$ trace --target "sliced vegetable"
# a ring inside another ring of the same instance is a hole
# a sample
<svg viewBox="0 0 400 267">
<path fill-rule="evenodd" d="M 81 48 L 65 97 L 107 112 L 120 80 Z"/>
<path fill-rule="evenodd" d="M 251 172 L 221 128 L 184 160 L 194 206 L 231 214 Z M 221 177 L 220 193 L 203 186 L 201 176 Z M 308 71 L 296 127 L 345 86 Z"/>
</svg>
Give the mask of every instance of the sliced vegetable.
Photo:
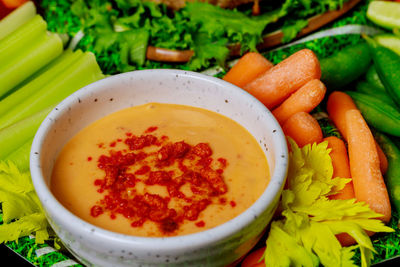
<svg viewBox="0 0 400 267">
<path fill-rule="evenodd" d="M 254 251 L 247 255 L 241 264 L 241 267 L 265 267 L 265 263 L 263 259 L 264 253 L 266 248 L 264 247 L 263 247 Z"/>
<path fill-rule="evenodd" d="M 254 52 L 249 52 L 242 56 L 238 61 L 227 73 L 223 78 L 224 80 L 234 84 L 239 87 L 242 87 L 248 83 L 255 79 L 260 75 L 264 73 L 268 70 L 273 67 L 273 64 L 267 60 L 264 56 L 258 53 Z"/>
<path fill-rule="evenodd" d="M 375 67 L 380 79 L 389 95 L 392 97 L 397 105 L 400 105 L 400 56 L 388 48 L 384 47 L 380 45 L 374 40 L 368 37 L 365 37 L 369 43 L 371 52 Z"/>
<path fill-rule="evenodd" d="M 340 139 L 331 135 L 330 137 L 324 138 L 323 141 L 328 141 L 328 148 L 332 149 L 329 154 L 332 160 L 333 172 L 332 177 L 351 178 L 351 174 L 350 169 L 348 154 L 345 143 Z M 355 197 L 353 185 L 352 181 L 349 181 L 344 188 L 340 190 L 337 194 L 330 196 L 330 199 L 350 199 Z"/>
<path fill-rule="evenodd" d="M 382 35 L 378 35 L 374 36 L 374 38 L 378 43 L 379 44 L 392 50 L 398 54 L 399 56 L 400 54 L 400 37 L 397 36 L 392 34 L 380 34 Z"/>
<path fill-rule="evenodd" d="M 4 115 L 4 114 L 13 109 L 13 108 L 27 99 L 38 91 L 47 86 L 52 80 L 56 79 L 58 75 L 60 75 L 73 63 L 79 59 L 83 55 L 82 51 L 78 50 L 74 52 L 70 50 L 66 50 L 64 53 L 52 62 L 44 67 L 43 70 L 40 70 L 40 73 L 36 73 L 30 77 L 28 81 L 22 85 L 17 90 L 0 101 L 0 116 Z"/>
<path fill-rule="evenodd" d="M 374 135 L 377 141 L 380 145 L 387 156 L 389 165 L 387 172 L 384 178 L 385 178 L 386 185 L 389 192 L 390 199 L 393 206 L 397 212 L 400 212 L 400 150 L 391 139 L 387 136 L 379 132 L 375 132 Z"/>
<path fill-rule="evenodd" d="M 387 189 L 381 172 L 380 170 L 379 159 L 374 138 L 368 126 L 359 110 L 350 110 L 346 112 L 346 128 L 348 139 L 348 145 L 351 175 L 353 180 L 354 190 L 357 200 L 367 203 L 372 210 L 382 215 L 381 219 L 385 222 L 389 222 L 391 215 L 391 207 Z"/>
<path fill-rule="evenodd" d="M 283 125 L 282 128 L 286 136 L 291 137 L 296 143 L 300 148 L 308 144 L 318 143 L 322 141 L 323 138 L 321 129 L 318 123 L 309 113 L 303 112 L 298 112 L 290 117 Z"/>
<path fill-rule="evenodd" d="M 358 108 L 362 113 L 366 121 L 372 126 L 378 130 L 395 136 L 400 136 L 400 112 L 397 108 L 393 106 L 388 104 L 382 100 L 372 96 L 361 93 L 350 91 L 346 93 L 351 96 Z"/>
<path fill-rule="evenodd" d="M 27 141 L 20 147 L 8 155 L 5 159 L 5 161 L 12 161 L 21 172 L 24 172 L 29 171 L 29 160 L 31 147 L 33 139 L 34 138 L 32 138 Z"/>
<path fill-rule="evenodd" d="M 276 65 L 253 81 L 243 87 L 247 91 L 267 106 L 267 108 L 272 109 L 280 104 L 290 95 L 312 79 L 319 79 L 321 75 L 321 71 L 318 59 L 312 50 L 304 49 L 293 54 L 286 59 Z"/>
<path fill-rule="evenodd" d="M 340 50 L 331 56 L 320 60 L 321 68 L 321 80 L 326 86 L 329 91 L 344 89 L 342 88 L 359 77 L 366 72 L 370 65 L 371 59 L 371 55 L 369 50 L 368 43 L 362 42 L 354 45 L 350 45 Z"/>
<path fill-rule="evenodd" d="M 47 28 L 47 24 L 40 15 L 36 15 L 36 16 L 24 24 L 16 30 L 0 41 L 0 62 L 6 62 L 12 58 L 17 56 L 25 49 L 32 45 L 41 35 L 45 34 Z"/>
<path fill-rule="evenodd" d="M 87 52 L 72 64 L 64 71 L 46 85 L 19 104 L 10 109 L 7 113 L 0 117 L 0 129 L 12 124 L 43 109 L 47 107 L 53 106 L 72 93 L 86 85 L 87 85 L 104 77 L 97 63 L 93 53 Z"/>
<path fill-rule="evenodd" d="M 63 49 L 62 41 L 57 34 L 44 34 L 42 38 L 38 38 L 32 45 L 25 49 L 17 56 L 12 57 L 5 61 L 5 64 L 0 65 L 0 97 L 7 93 L 7 92 L 44 66 L 46 65 L 62 53 Z"/>
<path fill-rule="evenodd" d="M 275 109 L 272 112 L 275 117 L 281 125 L 291 116 L 298 112 L 309 112 L 319 105 L 325 95 L 326 89 L 325 85 L 318 79 L 315 79 L 308 82 L 295 92 L 289 97 L 279 106 Z"/>
<path fill-rule="evenodd" d="M 367 12 L 367 16 L 371 21 L 380 26 L 389 29 L 400 28 L 400 3 L 393 2 L 387 1 L 373 1 L 369 4 Z"/>
<path fill-rule="evenodd" d="M 2 148 L 0 151 L 0 160 L 4 159 L 7 156 L 16 150 L 33 137 L 43 120 L 47 115 L 50 112 L 51 108 L 47 108 L 21 121 L 10 126 L 0 130 L 0 147 Z"/>
<path fill-rule="evenodd" d="M 34 17 L 36 14 L 36 8 L 33 2 L 29 1 L 13 11 L 0 21 L 0 40 Z"/>
</svg>

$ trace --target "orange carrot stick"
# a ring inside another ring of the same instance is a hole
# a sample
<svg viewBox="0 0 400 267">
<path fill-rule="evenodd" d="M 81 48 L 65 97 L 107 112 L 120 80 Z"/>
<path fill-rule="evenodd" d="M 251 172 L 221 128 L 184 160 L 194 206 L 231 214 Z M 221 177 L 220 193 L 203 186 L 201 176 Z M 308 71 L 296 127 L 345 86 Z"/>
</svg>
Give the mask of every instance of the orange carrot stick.
<svg viewBox="0 0 400 267">
<path fill-rule="evenodd" d="M 379 160 L 374 138 L 367 124 L 361 114 L 359 110 L 348 110 L 345 115 L 346 129 L 347 133 L 351 175 L 353 179 L 354 190 L 357 200 L 367 203 L 371 209 L 378 213 L 382 214 L 381 221 L 389 222 L 391 215 L 391 207 L 388 194 L 379 165 Z"/>
<path fill-rule="evenodd" d="M 318 79 L 314 79 L 304 84 L 300 89 L 295 92 L 288 98 L 279 106 L 275 109 L 272 112 L 275 117 L 281 125 L 291 116 L 298 112 L 309 112 L 312 110 L 321 102 L 325 95 L 326 89 L 325 85 Z"/>
<path fill-rule="evenodd" d="M 255 52 L 249 52 L 242 56 L 238 61 L 226 74 L 223 78 L 223 80 L 227 81 L 239 87 L 243 87 L 246 84 L 257 78 L 257 77 L 273 67 L 273 64 L 260 54 Z"/>
<path fill-rule="evenodd" d="M 241 264 L 241 267 L 265 267 L 265 262 L 262 258 L 264 254 L 266 248 L 265 246 L 263 247 L 258 249 L 252 252 L 246 256 L 244 260 Z"/>
<path fill-rule="evenodd" d="M 327 103 L 327 109 L 329 116 L 332 120 L 345 140 L 347 141 L 347 135 L 346 128 L 345 115 L 348 110 L 357 109 L 357 108 L 351 97 L 344 92 L 334 91 L 329 95 Z M 388 162 L 386 156 L 383 152 L 378 143 L 375 142 L 377 147 L 380 165 L 381 170 L 384 175 L 388 167 Z"/>
<path fill-rule="evenodd" d="M 243 88 L 267 106 L 265 107 L 272 109 L 282 103 L 287 97 L 309 81 L 313 79 L 320 79 L 321 75 L 321 71 L 318 59 L 312 51 L 307 49 L 303 49 L 293 54 L 254 80 L 244 86 Z"/>
<path fill-rule="evenodd" d="M 324 138 L 324 141 L 328 141 L 328 148 L 331 148 L 330 156 L 332 160 L 333 170 L 333 177 L 351 178 L 349 162 L 347 151 L 345 144 L 342 140 L 334 136 Z M 352 182 L 349 182 L 339 193 L 330 197 L 330 199 L 350 199 L 355 198 L 355 196 Z"/>
<path fill-rule="evenodd" d="M 303 112 L 298 112 L 290 117 L 283 125 L 282 128 L 286 136 L 291 137 L 296 143 L 299 147 L 316 142 L 318 143 L 322 141 L 323 136 L 322 131 L 316 119 L 312 117 L 309 113 Z"/>
</svg>

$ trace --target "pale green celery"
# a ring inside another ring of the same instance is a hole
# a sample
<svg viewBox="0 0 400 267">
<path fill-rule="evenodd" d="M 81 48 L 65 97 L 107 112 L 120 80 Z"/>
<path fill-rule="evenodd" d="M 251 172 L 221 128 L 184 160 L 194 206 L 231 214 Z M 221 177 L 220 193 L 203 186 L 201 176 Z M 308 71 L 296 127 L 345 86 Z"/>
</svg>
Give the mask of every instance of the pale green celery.
<svg viewBox="0 0 400 267">
<path fill-rule="evenodd" d="M 40 36 L 46 32 L 47 28 L 47 24 L 40 15 L 36 15 L 36 16 L 24 24 L 16 30 L 0 41 L 0 62 L 8 62 L 5 60 L 12 58 L 21 53 L 23 50 L 32 45 L 33 42 Z"/>
<path fill-rule="evenodd" d="M 53 108 L 46 108 L 34 114 L 7 127 L 0 130 L 0 160 L 2 160 L 20 147 L 30 139 L 34 136 L 37 130 L 44 119 L 51 110 Z"/>
<path fill-rule="evenodd" d="M 90 52 L 85 52 L 80 58 L 47 84 L 43 88 L 13 107 L 6 113 L 0 116 L 0 129 L 6 127 L 47 107 L 56 105 L 62 100 L 74 92 L 83 87 L 104 77 L 96 61 L 94 54 Z"/>
<path fill-rule="evenodd" d="M 14 92 L 5 98 L 0 101 L 0 116 L 6 113 L 10 110 L 16 105 L 22 102 L 36 92 L 40 90 L 54 79 L 64 71 L 72 64 L 80 58 L 83 54 L 81 50 L 78 50 L 74 52 L 70 50 L 66 50 L 61 56 L 57 57 L 54 61 L 47 65 L 43 68 L 36 74 L 32 75 L 33 79 L 29 78 L 29 82 L 25 83 Z"/>
<path fill-rule="evenodd" d="M 49 63 L 63 52 L 63 47 L 62 42 L 57 34 L 45 33 L 34 42 L 30 47 L 23 49 L 19 55 L 10 58 L 0 65 L 0 97 L 3 95 L 33 74 L 41 68 Z"/>
<path fill-rule="evenodd" d="M 34 138 L 31 138 L 27 141 L 20 147 L 10 154 L 4 159 L 7 161 L 12 161 L 18 168 L 20 172 L 25 172 L 29 170 L 29 160 L 31 147 L 33 139 Z"/>
<path fill-rule="evenodd" d="M 22 25 L 31 19 L 36 15 L 36 8 L 33 2 L 29 1 L 13 11 L 0 21 L 0 40 L 2 39 Z"/>
</svg>

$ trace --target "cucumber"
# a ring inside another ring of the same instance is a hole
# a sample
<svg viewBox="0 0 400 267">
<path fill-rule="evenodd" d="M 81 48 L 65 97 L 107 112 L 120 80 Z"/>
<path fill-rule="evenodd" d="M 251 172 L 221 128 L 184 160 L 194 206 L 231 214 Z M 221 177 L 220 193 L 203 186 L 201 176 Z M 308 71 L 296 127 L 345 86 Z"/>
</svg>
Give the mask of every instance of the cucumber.
<svg viewBox="0 0 400 267">
<path fill-rule="evenodd" d="M 391 139 L 387 136 L 381 133 L 376 132 L 374 135 L 376 140 L 382 149 L 388 160 L 388 168 L 386 173 L 384 177 L 385 178 L 385 182 L 389 195 L 392 205 L 397 212 L 400 213 L 400 150 Z"/>
<path fill-rule="evenodd" d="M 375 36 L 374 37 L 374 38 L 379 44 L 392 50 L 398 54 L 399 56 L 400 54 L 400 37 L 397 36 L 393 34 L 380 34 Z"/>
<path fill-rule="evenodd" d="M 396 136 L 400 136 L 400 113 L 397 108 L 392 106 L 381 100 L 375 97 L 371 96 L 362 93 L 350 91 L 345 93 L 350 95 L 361 112 L 367 123 L 380 131 L 386 133 Z"/>
<path fill-rule="evenodd" d="M 393 101 L 391 97 L 386 93 L 386 91 L 380 89 L 369 83 L 365 81 L 360 81 L 356 84 L 356 88 L 357 92 L 363 93 L 377 98 L 381 100 L 394 107 L 396 107 L 396 105 Z"/>
<path fill-rule="evenodd" d="M 365 41 L 354 45 L 347 46 L 341 50 L 329 57 L 320 60 L 321 72 L 321 80 L 326 86 L 329 91 L 341 89 L 348 84 L 357 79 L 366 72 L 370 65 L 371 61 L 371 57 L 368 45 Z"/>
<path fill-rule="evenodd" d="M 394 100 L 397 105 L 400 105 L 400 56 L 391 50 L 378 44 L 376 41 L 368 37 L 366 37 L 369 44 L 374 64 L 379 77 L 388 93 Z"/>
</svg>

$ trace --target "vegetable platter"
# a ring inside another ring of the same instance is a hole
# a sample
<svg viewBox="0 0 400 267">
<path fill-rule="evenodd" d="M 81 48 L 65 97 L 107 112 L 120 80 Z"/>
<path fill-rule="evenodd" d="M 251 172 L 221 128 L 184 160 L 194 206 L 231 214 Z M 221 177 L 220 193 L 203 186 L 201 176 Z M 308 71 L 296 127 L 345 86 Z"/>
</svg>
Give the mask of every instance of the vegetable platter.
<svg viewBox="0 0 400 267">
<path fill-rule="evenodd" d="M 132 0 L 22 1 L 1 0 L 0 13 L 0 115 L 0 201 L 2 205 L 0 220 L 0 241 L 35 266 L 81 266 L 50 229 L 32 185 L 29 173 L 29 152 L 32 139 L 42 120 L 57 103 L 79 88 L 110 75 L 139 69 L 158 68 L 175 68 L 198 71 L 224 79 L 253 94 L 273 112 L 286 134 L 291 151 L 288 179 L 277 214 L 263 238 L 238 266 L 367 266 L 374 264 L 393 263 L 400 254 L 399 212 L 400 208 L 400 46 L 400 4 L 395 1 L 296 0 L 274 1 L 257 1 L 227 9 L 204 3 L 187 3 L 185 7 L 158 5 L 151 1 Z M 268 44 L 272 35 L 276 40 Z"/>
</svg>

